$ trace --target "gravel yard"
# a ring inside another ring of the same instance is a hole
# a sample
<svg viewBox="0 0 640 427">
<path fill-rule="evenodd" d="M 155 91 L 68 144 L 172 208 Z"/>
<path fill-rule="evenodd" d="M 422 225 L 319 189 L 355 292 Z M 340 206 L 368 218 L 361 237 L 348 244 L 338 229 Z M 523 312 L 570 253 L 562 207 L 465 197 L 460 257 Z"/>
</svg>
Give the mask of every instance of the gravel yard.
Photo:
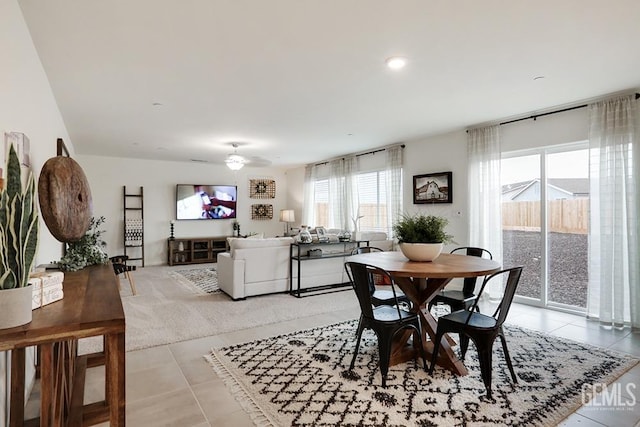
<svg viewBox="0 0 640 427">
<path fill-rule="evenodd" d="M 581 234 L 557 233 L 549 233 L 550 253 L 549 286 L 549 301 L 577 306 L 585 309 L 587 298 L 588 268 L 588 236 Z M 524 265 L 523 272 L 516 294 L 540 299 L 540 290 L 541 276 L 540 272 L 541 232 L 517 231 L 503 231 L 504 267 L 519 265 Z"/>
</svg>

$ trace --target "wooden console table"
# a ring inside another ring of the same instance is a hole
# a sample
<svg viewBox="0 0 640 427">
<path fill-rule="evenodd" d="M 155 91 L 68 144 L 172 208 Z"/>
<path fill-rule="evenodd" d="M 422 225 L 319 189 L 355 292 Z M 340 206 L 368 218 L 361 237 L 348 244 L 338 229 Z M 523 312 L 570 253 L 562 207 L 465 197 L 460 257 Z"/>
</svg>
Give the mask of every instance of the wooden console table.
<svg viewBox="0 0 640 427">
<path fill-rule="evenodd" d="M 14 328 L 0 330 L 0 351 L 11 350 L 11 385 L 10 426 L 14 427 L 26 425 L 55 426 L 91 425 L 109 421 L 112 427 L 125 425 L 125 318 L 116 278 L 112 266 L 109 264 L 89 267 L 77 272 L 66 273 L 63 285 L 64 299 L 33 311 L 33 320 L 29 324 Z M 25 367 L 25 347 L 37 346 L 39 355 L 38 370 L 41 382 L 41 419 L 24 421 Z M 105 364 L 105 400 L 87 405 L 83 405 L 85 372 L 87 367 L 97 366 Z M 103 335 L 104 352 L 77 356 L 77 339 Z"/>
</svg>

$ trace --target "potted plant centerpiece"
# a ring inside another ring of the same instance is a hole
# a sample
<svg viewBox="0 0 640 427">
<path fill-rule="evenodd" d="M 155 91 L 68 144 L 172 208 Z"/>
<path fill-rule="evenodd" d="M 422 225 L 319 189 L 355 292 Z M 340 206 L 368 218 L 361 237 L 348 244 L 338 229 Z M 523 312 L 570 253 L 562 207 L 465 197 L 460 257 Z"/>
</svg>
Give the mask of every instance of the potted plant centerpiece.
<svg viewBox="0 0 640 427">
<path fill-rule="evenodd" d="M 393 226 L 393 230 L 403 254 L 412 261 L 432 261 L 440 255 L 444 244 L 452 241 L 452 236 L 446 233 L 445 228 L 448 223 L 447 218 L 431 215 L 426 215 L 422 214 L 410 215 L 405 214 Z"/>
<path fill-rule="evenodd" d="M 32 289 L 29 285 L 29 274 L 34 263 L 38 242 L 38 215 L 35 202 L 35 184 L 33 176 L 30 172 L 25 190 L 22 189 L 20 163 L 13 145 L 11 145 L 7 165 L 6 188 L 0 190 L 0 328 L 11 328 L 29 323 L 32 319 Z"/>
</svg>

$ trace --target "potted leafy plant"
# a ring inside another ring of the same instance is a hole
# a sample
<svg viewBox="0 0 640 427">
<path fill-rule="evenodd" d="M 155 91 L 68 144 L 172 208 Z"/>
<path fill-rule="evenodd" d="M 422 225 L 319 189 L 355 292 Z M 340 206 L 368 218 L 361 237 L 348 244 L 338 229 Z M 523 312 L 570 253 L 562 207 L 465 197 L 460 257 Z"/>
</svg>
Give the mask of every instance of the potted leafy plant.
<svg viewBox="0 0 640 427">
<path fill-rule="evenodd" d="M 7 164 L 6 188 L 0 190 L 0 328 L 9 328 L 19 326 L 31 322 L 32 318 L 32 289 L 29 285 L 29 274 L 34 263 L 38 242 L 38 215 L 35 203 L 35 184 L 33 176 L 30 172 L 25 190 L 22 189 L 20 163 L 13 145 L 11 145 Z"/>
<path fill-rule="evenodd" d="M 108 257 L 103 249 L 105 242 L 100 238 L 104 231 L 99 229 L 105 220 L 104 216 L 97 218 L 91 217 L 89 228 L 81 239 L 75 242 L 71 242 L 67 243 L 65 254 L 57 263 L 58 267 L 63 271 L 77 271 L 89 266 L 97 264 L 104 264 L 108 261 Z"/>
<path fill-rule="evenodd" d="M 445 228 L 448 224 L 448 219 L 439 216 L 419 214 L 413 215 L 404 214 L 393 226 L 394 235 L 398 240 L 400 248 L 404 255 L 412 261 L 432 261 L 438 257 L 442 250 L 444 244 L 452 241 L 452 236 L 445 231 Z"/>
</svg>

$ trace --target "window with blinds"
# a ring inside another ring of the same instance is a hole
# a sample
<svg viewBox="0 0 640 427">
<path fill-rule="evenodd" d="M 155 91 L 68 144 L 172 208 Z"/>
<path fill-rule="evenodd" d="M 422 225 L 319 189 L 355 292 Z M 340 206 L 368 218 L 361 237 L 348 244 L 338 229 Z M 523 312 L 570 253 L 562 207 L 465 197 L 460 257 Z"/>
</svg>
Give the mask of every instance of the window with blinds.
<svg viewBox="0 0 640 427">
<path fill-rule="evenodd" d="M 356 176 L 357 194 L 360 219 L 358 229 L 361 231 L 380 231 L 389 232 L 391 225 L 387 216 L 386 196 L 385 171 L 374 171 L 372 172 L 361 173 Z M 317 223 L 331 227 L 335 226 L 329 223 L 329 179 L 321 179 L 314 182 L 314 198 L 315 202 L 314 211 L 314 217 Z"/>
</svg>

